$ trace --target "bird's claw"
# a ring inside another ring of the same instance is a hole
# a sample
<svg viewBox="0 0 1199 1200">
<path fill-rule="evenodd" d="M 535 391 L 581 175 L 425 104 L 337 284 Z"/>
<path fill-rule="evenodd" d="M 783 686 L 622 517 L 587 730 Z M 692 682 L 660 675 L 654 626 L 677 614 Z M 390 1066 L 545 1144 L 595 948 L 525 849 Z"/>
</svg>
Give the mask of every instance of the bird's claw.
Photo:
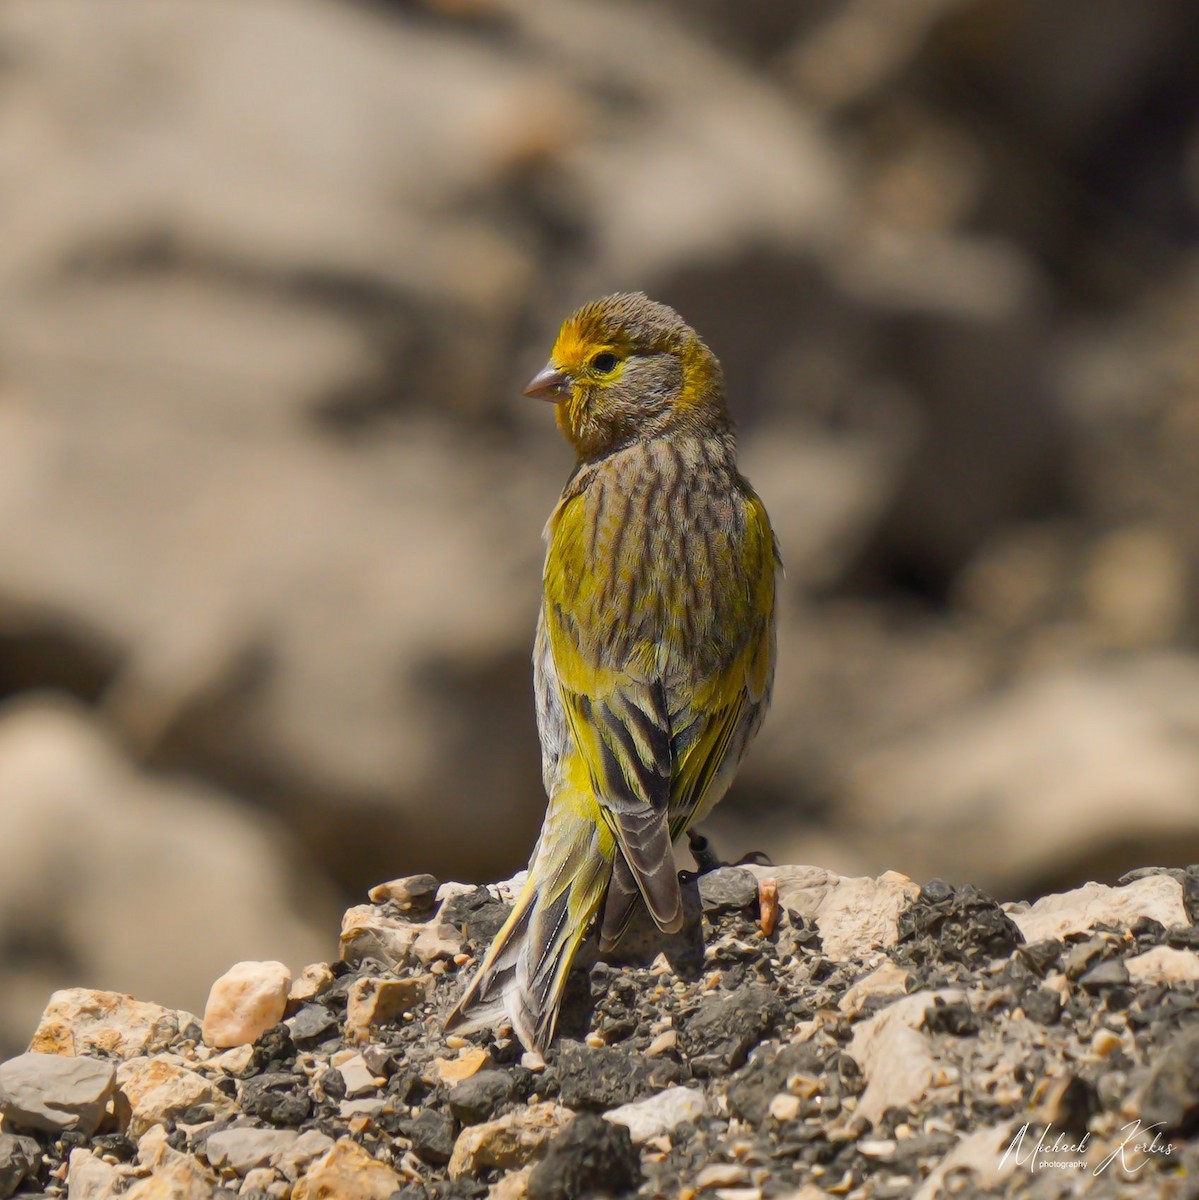
<svg viewBox="0 0 1199 1200">
<path fill-rule="evenodd" d="M 700 833 L 688 832 L 688 838 L 690 851 L 696 863 L 695 875 L 702 875 L 721 867 L 749 865 L 770 866 L 774 865 L 768 855 L 761 851 L 752 851 L 744 855 L 734 863 L 727 863 L 722 860 L 716 851 L 710 839 Z"/>
</svg>

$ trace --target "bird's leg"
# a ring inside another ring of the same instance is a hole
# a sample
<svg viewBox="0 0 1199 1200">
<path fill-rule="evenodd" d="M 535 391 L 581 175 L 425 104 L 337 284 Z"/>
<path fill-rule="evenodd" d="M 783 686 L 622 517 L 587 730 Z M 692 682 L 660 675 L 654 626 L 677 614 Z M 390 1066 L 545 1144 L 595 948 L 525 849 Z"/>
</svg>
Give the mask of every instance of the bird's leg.
<svg viewBox="0 0 1199 1200">
<path fill-rule="evenodd" d="M 696 864 L 696 874 L 701 875 L 718 868 L 724 865 L 715 851 L 710 841 L 706 836 L 694 831 L 688 831 L 689 848 Z"/>
</svg>

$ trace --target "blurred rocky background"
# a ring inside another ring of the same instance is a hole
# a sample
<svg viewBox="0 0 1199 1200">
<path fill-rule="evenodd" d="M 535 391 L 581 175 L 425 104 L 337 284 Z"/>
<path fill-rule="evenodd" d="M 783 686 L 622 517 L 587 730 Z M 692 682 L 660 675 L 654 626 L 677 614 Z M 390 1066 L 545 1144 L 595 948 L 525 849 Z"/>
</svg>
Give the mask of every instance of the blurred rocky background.
<svg viewBox="0 0 1199 1200">
<path fill-rule="evenodd" d="M 546 409 L 519 396 L 567 310 L 601 293 L 637 287 L 678 307 L 722 357 L 742 431 L 743 465 L 773 513 L 787 565 L 776 703 L 757 747 L 709 831 L 726 857 L 761 848 L 777 861 L 974 882 L 1009 900 L 1140 866 L 1199 861 L 1199 252 L 1199 9 L 1180 0 L 808 0 L 435 0 L 358 4 L 343 0 L 7 0 L 0 10 L 0 985 L 0 1055 L 21 1048 L 52 986 L 107 986 L 189 1009 L 234 958 L 328 958 L 341 904 L 380 879 L 421 870 L 459 879 L 505 878 L 525 861 L 543 810 L 529 668 L 544 523 L 571 463 Z"/>
</svg>

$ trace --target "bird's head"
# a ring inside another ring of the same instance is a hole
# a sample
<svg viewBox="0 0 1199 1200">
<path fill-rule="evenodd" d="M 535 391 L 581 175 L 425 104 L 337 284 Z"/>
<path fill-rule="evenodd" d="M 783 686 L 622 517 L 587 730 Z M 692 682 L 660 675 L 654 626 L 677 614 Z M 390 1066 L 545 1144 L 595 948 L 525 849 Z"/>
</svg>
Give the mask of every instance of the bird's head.
<svg viewBox="0 0 1199 1200">
<path fill-rule="evenodd" d="M 556 403 L 558 424 L 582 459 L 596 459 L 632 442 L 680 429 L 710 434 L 732 429 L 724 399 L 722 372 L 718 360 L 690 326 L 671 308 L 648 299 L 642 292 L 612 295 L 583 306 L 563 323 L 547 365 L 525 387 L 524 394 Z"/>
</svg>

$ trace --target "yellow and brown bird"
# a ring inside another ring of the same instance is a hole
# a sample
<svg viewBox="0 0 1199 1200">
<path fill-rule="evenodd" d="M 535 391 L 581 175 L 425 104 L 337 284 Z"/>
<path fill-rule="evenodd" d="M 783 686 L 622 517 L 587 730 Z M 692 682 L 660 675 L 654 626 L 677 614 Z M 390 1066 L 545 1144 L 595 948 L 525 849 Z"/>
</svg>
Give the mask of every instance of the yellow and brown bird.
<svg viewBox="0 0 1199 1200">
<path fill-rule="evenodd" d="M 547 366 L 529 383 L 524 394 L 556 403 L 558 424 L 577 453 L 577 464 L 547 525 L 543 599 L 534 649 L 535 694 L 548 809 L 522 892 L 446 1027 L 472 1029 L 508 1021 L 527 1049 L 550 1043 L 571 961 L 602 905 L 601 951 L 615 946 L 641 902 L 664 933 L 680 929 L 684 913 L 671 845 L 722 798 L 767 709 L 774 671 L 777 547 L 764 506 L 737 468 L 735 441 L 719 361 L 673 309 L 635 293 L 609 296 L 581 308 L 563 323 Z"/>
</svg>

